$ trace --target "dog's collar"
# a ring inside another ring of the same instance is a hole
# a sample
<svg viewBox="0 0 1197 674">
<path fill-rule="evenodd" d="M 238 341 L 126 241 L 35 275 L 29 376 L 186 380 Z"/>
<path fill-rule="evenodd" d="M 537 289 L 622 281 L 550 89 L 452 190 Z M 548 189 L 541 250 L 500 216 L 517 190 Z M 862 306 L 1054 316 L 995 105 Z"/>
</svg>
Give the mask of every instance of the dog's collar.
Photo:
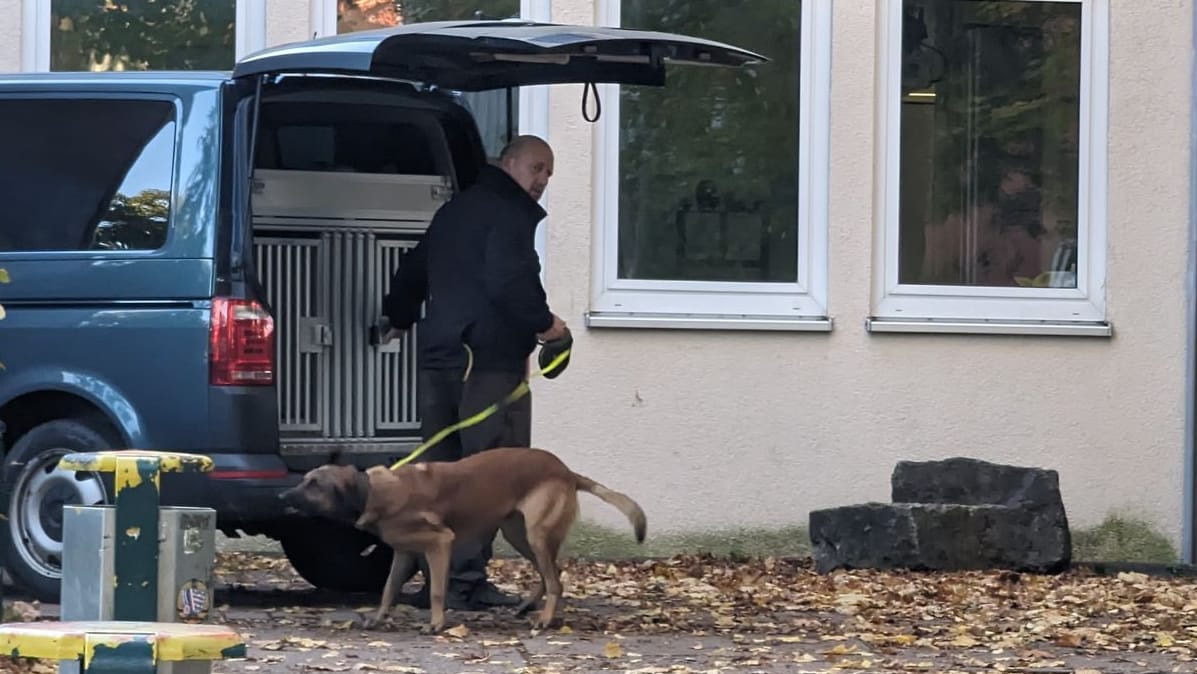
<svg viewBox="0 0 1197 674">
<path fill-rule="evenodd" d="M 356 512 L 359 516 L 365 512 L 366 507 L 370 490 L 370 481 L 365 471 L 356 471 L 356 483 L 354 492 L 355 496 L 355 502 L 354 504 Z"/>
</svg>

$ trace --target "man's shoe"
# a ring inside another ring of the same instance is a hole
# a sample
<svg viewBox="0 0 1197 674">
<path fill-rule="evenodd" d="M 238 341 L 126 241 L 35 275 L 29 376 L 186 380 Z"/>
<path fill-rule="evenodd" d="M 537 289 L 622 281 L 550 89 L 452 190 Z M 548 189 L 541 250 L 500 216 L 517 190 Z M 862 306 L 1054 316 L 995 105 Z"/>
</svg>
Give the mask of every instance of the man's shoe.
<svg viewBox="0 0 1197 674">
<path fill-rule="evenodd" d="M 505 594 L 491 583 L 487 582 L 470 592 L 467 588 L 452 587 L 446 592 L 445 609 L 471 611 L 483 611 L 496 606 L 513 606 L 522 602 L 519 597 Z M 413 594 L 401 594 L 399 602 L 421 609 L 430 609 L 429 589 L 426 584 Z"/>
<path fill-rule="evenodd" d="M 483 607 L 510 606 L 514 606 L 520 604 L 522 600 L 519 596 L 511 595 L 504 593 L 491 582 L 487 581 L 476 588 L 471 597 L 472 603 Z"/>
<path fill-rule="evenodd" d="M 396 603 L 413 606 L 415 608 L 426 609 L 430 608 L 429 589 L 426 583 L 413 593 L 404 593 L 400 592 Z"/>
</svg>

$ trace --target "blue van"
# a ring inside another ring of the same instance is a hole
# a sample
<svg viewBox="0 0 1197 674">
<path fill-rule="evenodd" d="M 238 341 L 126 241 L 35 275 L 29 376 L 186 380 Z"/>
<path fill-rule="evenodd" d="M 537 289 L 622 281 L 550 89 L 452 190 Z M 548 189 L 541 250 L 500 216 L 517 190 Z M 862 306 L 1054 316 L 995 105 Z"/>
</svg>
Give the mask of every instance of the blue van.
<svg viewBox="0 0 1197 674">
<path fill-rule="evenodd" d="M 604 82 L 662 86 L 667 62 L 732 67 L 765 60 L 758 55 L 720 43 L 665 33 L 510 21 L 423 22 L 284 45 L 250 55 L 228 72 L 42 73 L 0 76 L 0 146 L 13 161 L 0 184 L 0 263 L 12 280 L 0 289 L 7 316 L 0 326 L 0 450 L 4 450 L 0 542 L 9 574 L 26 591 L 45 602 L 59 599 L 63 505 L 106 503 L 113 491 L 107 477 L 59 470 L 57 460 L 68 452 L 113 448 L 161 449 L 210 454 L 216 469 L 206 476 L 164 476 L 165 503 L 214 507 L 224 533 L 264 534 L 280 541 L 295 570 L 317 587 L 356 591 L 380 589 L 391 563 L 384 545 L 362 558 L 372 537 L 334 524 L 285 516 L 277 495 L 309 469 L 331 461 L 367 466 L 399 460 L 418 444 L 415 331 L 386 344 L 372 338 L 386 284 L 444 200 L 470 184 L 489 156 L 468 97 L 535 84 Z"/>
</svg>

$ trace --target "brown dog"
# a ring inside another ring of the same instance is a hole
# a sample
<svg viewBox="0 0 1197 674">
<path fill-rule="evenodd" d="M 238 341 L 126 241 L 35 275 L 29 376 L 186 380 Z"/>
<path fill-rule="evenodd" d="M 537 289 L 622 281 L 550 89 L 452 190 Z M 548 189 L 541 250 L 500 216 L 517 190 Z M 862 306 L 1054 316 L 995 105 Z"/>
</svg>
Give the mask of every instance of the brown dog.
<svg viewBox="0 0 1197 674">
<path fill-rule="evenodd" d="M 363 472 L 352 466 L 325 465 L 308 472 L 300 484 L 280 496 L 299 511 L 353 522 L 357 527 L 375 534 L 394 549 L 394 558 L 378 611 L 367 627 L 378 624 L 391 606 L 400 587 L 415 574 L 417 553 L 427 557 L 430 576 L 430 623 L 420 631 L 431 634 L 444 629 L 444 601 L 453 540 L 493 535 L 497 528 L 507 541 L 537 568 L 541 583 L 515 611 L 522 615 L 547 594 L 545 604 L 532 626 L 540 629 L 554 624 L 562 592 L 557 554 L 578 514 L 577 491 L 587 491 L 620 510 L 631 522 L 638 542 L 644 542 L 646 515 L 635 501 L 571 470 L 551 452 L 530 448 L 497 448 L 458 461 L 408 464 L 393 471 L 378 465 Z"/>
</svg>

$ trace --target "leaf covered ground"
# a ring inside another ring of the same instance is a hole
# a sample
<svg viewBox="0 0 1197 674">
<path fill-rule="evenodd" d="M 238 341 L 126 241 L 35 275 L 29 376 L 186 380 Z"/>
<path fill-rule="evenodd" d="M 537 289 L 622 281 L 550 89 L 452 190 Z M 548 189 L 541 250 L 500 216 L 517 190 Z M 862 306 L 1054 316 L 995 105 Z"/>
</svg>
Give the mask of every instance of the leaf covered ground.
<svg viewBox="0 0 1197 674">
<path fill-rule="evenodd" d="M 461 664 L 490 662 L 499 671 L 656 671 L 824 671 L 832 668 L 887 671 L 1075 671 L 1092 662 L 1108 671 L 1193 671 L 1197 634 L 1197 582 L 1126 573 L 1113 577 L 1077 572 L 1051 576 L 996 572 L 943 574 L 859 571 L 816 574 L 808 560 L 732 560 L 707 556 L 678 556 L 667 559 L 632 562 L 566 562 L 564 579 L 568 598 L 565 629 L 531 638 L 525 623 L 504 612 L 449 614 L 454 631 L 423 643 L 452 647 L 464 653 Z M 314 600 L 304 607 L 287 608 L 263 620 L 321 627 L 328 638 L 307 643 L 310 649 L 334 652 L 347 641 L 339 635 L 365 635 L 380 651 L 393 652 L 393 644 L 420 642 L 414 634 L 427 613 L 399 606 L 384 632 L 362 632 L 359 618 L 372 608 L 367 600 L 340 613 Z M 221 569 L 230 585 L 256 589 L 307 588 L 283 559 L 242 554 L 225 556 Z M 495 560 L 494 579 L 508 591 L 527 590 L 533 583 L 532 568 L 520 560 Z M 369 670 L 369 654 L 354 658 L 323 658 L 323 665 Z M 261 642 L 262 650 L 278 655 L 306 645 L 284 639 Z M 506 649 L 521 655 L 505 661 L 492 653 Z M 389 662 L 399 668 L 416 665 Z"/>
<path fill-rule="evenodd" d="M 1197 672 L 1197 581 L 1123 573 L 1110 577 L 1077 570 L 1054 577 L 996 571 L 952 574 L 857 571 L 817 575 L 807 560 L 767 559 L 737 561 L 707 556 L 683 556 L 647 561 L 565 563 L 566 604 L 565 627 L 532 636 L 525 622 L 502 610 L 484 613 L 449 612 L 450 632 L 434 638 L 415 634 L 428 613 L 399 605 L 384 628 L 367 632 L 359 625 L 376 597 L 335 595 L 316 591 L 297 577 L 283 557 L 226 552 L 219 561 L 217 619 L 239 628 L 250 646 L 248 659 L 216 664 L 217 672 L 290 671 L 360 671 L 548 674 L 554 672 L 620 671 L 637 673 L 890 671 L 969 672 Z M 509 592 L 531 587 L 532 571 L 524 561 L 495 560 L 492 577 Z"/>
</svg>

